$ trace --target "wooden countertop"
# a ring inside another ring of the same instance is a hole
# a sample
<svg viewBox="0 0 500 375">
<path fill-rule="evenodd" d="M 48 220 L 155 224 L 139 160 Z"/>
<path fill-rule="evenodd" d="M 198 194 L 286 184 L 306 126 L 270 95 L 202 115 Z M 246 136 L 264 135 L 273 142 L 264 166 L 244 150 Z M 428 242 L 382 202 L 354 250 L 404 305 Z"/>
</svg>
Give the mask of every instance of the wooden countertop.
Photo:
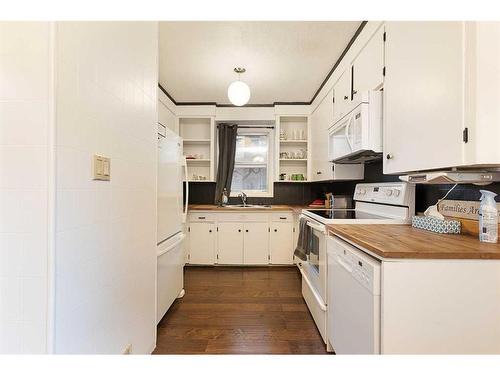
<svg viewBox="0 0 500 375">
<path fill-rule="evenodd" d="M 500 244 L 492 244 L 480 242 L 477 237 L 468 235 L 438 234 L 414 228 L 409 225 L 365 225 L 361 224 L 351 225 L 336 225 L 328 225 L 328 234 L 338 236 L 382 258 L 431 259 L 500 259 Z"/>
<path fill-rule="evenodd" d="M 236 208 L 220 207 L 216 205 L 204 204 L 191 204 L 188 206 L 188 210 L 207 211 L 226 211 L 233 212 L 237 211 L 254 212 L 282 211 L 292 211 L 297 214 L 301 213 L 302 209 L 308 208 L 308 206 L 302 205 L 273 205 L 269 208 L 254 208 L 256 209 L 248 208 L 240 209 Z"/>
</svg>

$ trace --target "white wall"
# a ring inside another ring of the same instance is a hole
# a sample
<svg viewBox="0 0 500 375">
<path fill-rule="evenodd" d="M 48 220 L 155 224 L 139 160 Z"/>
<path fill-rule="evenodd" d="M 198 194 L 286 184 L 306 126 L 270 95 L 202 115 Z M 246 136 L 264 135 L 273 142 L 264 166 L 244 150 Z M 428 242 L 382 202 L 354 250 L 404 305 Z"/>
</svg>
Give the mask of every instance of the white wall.
<svg viewBox="0 0 500 375">
<path fill-rule="evenodd" d="M 50 23 L 12 22 L 0 22 L 0 353 L 44 353 L 47 349 L 47 253 L 48 199 L 50 138 L 51 78 L 51 66 Z"/>
<path fill-rule="evenodd" d="M 149 353 L 154 349 L 156 332 L 155 284 L 156 280 L 156 242 L 157 64 L 158 36 L 157 23 L 149 22 L 57 22 L 56 36 L 57 96 L 57 177 L 55 352 L 60 353 L 120 353 L 131 343 L 133 353 Z M 111 182 L 92 181 L 91 162 L 93 153 L 111 157 Z"/>
</svg>

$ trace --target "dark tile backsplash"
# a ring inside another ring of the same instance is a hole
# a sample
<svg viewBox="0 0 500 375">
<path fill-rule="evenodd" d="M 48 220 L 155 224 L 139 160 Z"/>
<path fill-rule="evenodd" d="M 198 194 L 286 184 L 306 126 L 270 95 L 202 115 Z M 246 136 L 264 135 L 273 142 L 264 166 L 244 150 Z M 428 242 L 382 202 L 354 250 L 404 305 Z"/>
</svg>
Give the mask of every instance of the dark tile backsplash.
<svg viewBox="0 0 500 375">
<path fill-rule="evenodd" d="M 347 182 L 284 183 L 274 183 L 274 198 L 248 198 L 248 204 L 277 204 L 306 205 L 318 198 L 324 198 L 324 194 L 328 192 L 341 195 L 343 194 L 352 195 L 356 184 L 361 181 L 351 181 Z M 416 212 L 423 212 L 428 206 L 436 203 L 453 185 L 416 185 Z M 480 196 L 479 189 L 484 189 L 496 192 L 500 197 L 500 183 L 495 183 L 482 187 L 470 184 L 458 185 L 446 199 L 478 201 Z M 205 182 L 190 182 L 189 202 L 192 204 L 214 204 L 215 183 Z M 398 176 L 387 175 L 383 175 L 382 170 L 382 162 L 379 162 L 365 165 L 365 178 L 363 182 L 384 182 L 399 181 Z M 239 198 L 230 198 L 230 204 L 240 203 Z M 500 201 L 498 196 L 496 201 Z"/>
</svg>

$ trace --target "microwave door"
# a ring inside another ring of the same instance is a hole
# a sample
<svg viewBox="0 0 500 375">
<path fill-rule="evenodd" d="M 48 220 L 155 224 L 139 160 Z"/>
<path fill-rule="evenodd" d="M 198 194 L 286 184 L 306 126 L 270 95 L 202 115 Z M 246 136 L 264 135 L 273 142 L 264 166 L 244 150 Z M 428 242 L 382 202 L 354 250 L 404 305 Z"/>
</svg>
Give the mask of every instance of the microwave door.
<svg viewBox="0 0 500 375">
<path fill-rule="evenodd" d="M 346 116 L 341 122 L 331 129 L 329 137 L 329 152 L 330 160 L 334 160 L 338 158 L 351 153 L 352 151 L 351 141 L 349 139 L 349 131 L 351 119 L 351 116 Z"/>
</svg>

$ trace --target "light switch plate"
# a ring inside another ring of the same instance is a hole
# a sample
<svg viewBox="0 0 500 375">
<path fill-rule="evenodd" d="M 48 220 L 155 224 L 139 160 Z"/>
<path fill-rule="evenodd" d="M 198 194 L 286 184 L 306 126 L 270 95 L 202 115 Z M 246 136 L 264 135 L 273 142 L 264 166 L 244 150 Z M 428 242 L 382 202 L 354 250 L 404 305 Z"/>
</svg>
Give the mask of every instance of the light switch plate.
<svg viewBox="0 0 500 375">
<path fill-rule="evenodd" d="M 98 155 L 94 155 L 93 158 L 93 179 L 96 180 L 109 181 L 110 179 L 110 158 Z"/>
</svg>

